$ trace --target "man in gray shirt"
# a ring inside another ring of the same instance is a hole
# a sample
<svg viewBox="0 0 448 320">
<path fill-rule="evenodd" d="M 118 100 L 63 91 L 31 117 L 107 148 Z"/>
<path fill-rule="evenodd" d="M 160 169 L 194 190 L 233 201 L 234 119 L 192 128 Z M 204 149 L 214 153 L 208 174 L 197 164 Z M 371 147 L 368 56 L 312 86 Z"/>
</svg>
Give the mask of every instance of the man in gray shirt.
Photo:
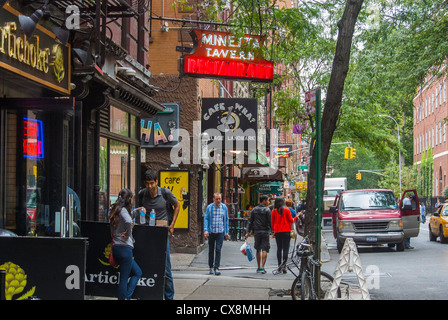
<svg viewBox="0 0 448 320">
<path fill-rule="evenodd" d="M 162 190 L 162 188 L 158 187 L 158 176 L 153 170 L 147 170 L 144 175 L 144 179 L 145 189 L 140 190 L 137 197 L 138 205 L 144 207 L 148 217 L 152 209 L 155 209 L 156 215 L 156 220 L 163 221 L 167 221 L 167 225 L 169 229 L 170 234 L 173 235 L 174 227 L 180 208 L 180 204 L 177 199 L 169 189 Z M 174 300 L 174 285 L 171 270 L 169 243 L 169 240 L 167 236 L 167 251 L 165 275 L 165 286 L 164 295 L 166 300 Z M 167 208 L 167 201 L 174 206 L 174 213 L 171 222 Z"/>
</svg>

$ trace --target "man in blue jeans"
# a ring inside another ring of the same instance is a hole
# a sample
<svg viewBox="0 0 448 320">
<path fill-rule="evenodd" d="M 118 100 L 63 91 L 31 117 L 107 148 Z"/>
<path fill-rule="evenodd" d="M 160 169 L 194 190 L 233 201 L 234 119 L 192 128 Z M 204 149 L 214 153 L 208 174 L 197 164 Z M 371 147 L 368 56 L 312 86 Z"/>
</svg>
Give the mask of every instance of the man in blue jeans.
<svg viewBox="0 0 448 320">
<path fill-rule="evenodd" d="M 221 193 L 215 193 L 213 199 L 213 203 L 207 206 L 204 218 L 204 235 L 205 239 L 208 239 L 209 251 L 209 262 L 210 274 L 220 275 L 221 274 L 219 270 L 221 255 L 221 251 L 224 239 L 229 238 L 228 211 L 227 207 L 222 202 L 222 197 Z"/>
<path fill-rule="evenodd" d="M 173 235 L 174 227 L 180 208 L 180 204 L 177 199 L 169 189 L 162 190 L 158 185 L 158 176 L 153 170 L 147 170 L 144 175 L 143 179 L 145 185 L 145 189 L 140 190 L 137 197 L 137 205 L 145 207 L 146 215 L 149 215 L 152 209 L 155 209 L 156 215 L 156 220 L 160 223 L 165 222 L 165 224 L 168 228 L 170 235 Z M 165 285 L 164 294 L 165 300 L 174 300 L 174 284 L 171 269 L 169 242 L 169 236 L 167 239 L 167 249 L 165 273 Z M 167 201 L 174 206 L 174 213 L 171 221 L 166 207 Z M 165 191 L 166 201 L 163 194 Z"/>
</svg>

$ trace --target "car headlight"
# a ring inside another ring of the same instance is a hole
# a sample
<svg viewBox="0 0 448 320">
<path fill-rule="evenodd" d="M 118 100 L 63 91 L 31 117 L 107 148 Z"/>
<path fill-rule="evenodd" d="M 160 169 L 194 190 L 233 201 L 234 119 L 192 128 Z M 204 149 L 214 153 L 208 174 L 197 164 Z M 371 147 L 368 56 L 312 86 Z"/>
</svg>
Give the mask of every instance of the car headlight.
<svg viewBox="0 0 448 320">
<path fill-rule="evenodd" d="M 339 224 L 339 228 L 342 229 L 351 229 L 352 227 L 352 223 L 347 221 L 340 221 Z"/>
<path fill-rule="evenodd" d="M 448 223 L 445 223 L 444 226 L 446 228 L 448 228 Z"/>
<path fill-rule="evenodd" d="M 404 226 L 402 224 L 402 220 L 400 219 L 401 220 L 397 220 L 391 221 L 389 223 L 389 228 L 396 228 Z"/>
</svg>

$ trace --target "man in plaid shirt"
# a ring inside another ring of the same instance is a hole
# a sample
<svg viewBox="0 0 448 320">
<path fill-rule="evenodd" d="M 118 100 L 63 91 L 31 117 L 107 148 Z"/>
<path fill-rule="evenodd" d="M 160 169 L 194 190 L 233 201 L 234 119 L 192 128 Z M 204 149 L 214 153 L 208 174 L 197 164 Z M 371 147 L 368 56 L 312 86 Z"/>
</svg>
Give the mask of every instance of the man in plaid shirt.
<svg viewBox="0 0 448 320">
<path fill-rule="evenodd" d="M 221 251 L 224 239 L 225 238 L 229 238 L 228 209 L 222 202 L 222 197 L 221 193 L 215 193 L 213 199 L 213 203 L 207 206 L 204 218 L 204 237 L 209 240 L 209 262 L 210 274 L 220 275 L 219 269 L 221 256 Z"/>
</svg>

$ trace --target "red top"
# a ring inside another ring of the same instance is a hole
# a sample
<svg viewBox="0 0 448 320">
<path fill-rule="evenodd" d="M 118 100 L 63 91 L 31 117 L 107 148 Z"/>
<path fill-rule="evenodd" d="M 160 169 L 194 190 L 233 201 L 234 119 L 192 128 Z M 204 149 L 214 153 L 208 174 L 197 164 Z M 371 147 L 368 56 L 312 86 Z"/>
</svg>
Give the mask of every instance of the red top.
<svg viewBox="0 0 448 320">
<path fill-rule="evenodd" d="M 284 206 L 283 211 L 281 216 L 277 209 L 274 209 L 271 214 L 271 226 L 274 233 L 283 232 L 290 232 L 291 230 L 291 224 L 293 221 L 290 210 L 286 207 L 285 208 Z"/>
</svg>

